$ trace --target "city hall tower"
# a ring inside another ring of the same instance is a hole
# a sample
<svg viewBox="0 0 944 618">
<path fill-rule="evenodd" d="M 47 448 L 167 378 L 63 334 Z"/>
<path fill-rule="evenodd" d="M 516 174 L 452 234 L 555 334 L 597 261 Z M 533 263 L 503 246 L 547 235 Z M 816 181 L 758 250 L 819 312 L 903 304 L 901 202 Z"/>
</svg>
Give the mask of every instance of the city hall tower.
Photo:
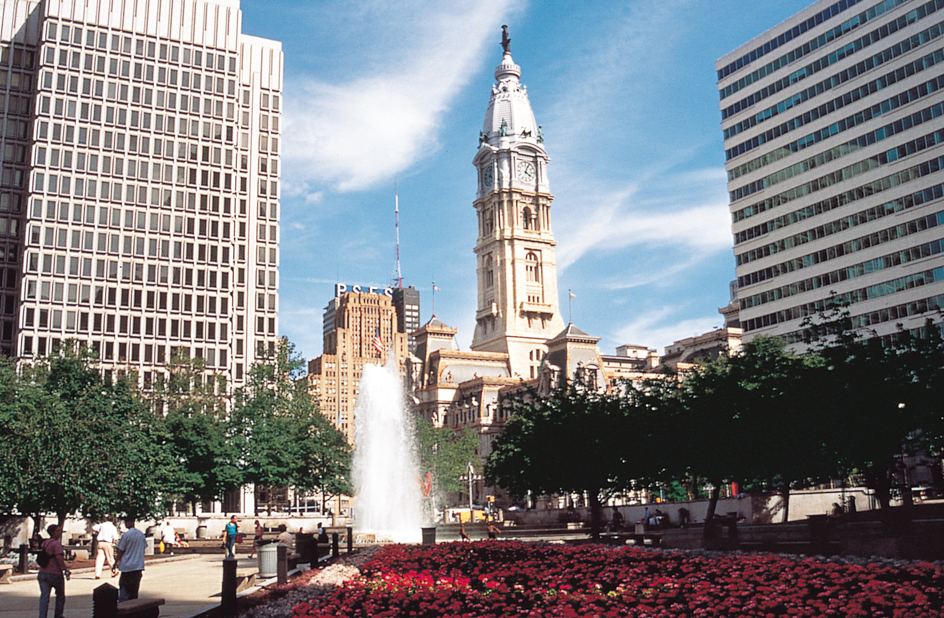
<svg viewBox="0 0 944 618">
<path fill-rule="evenodd" d="M 551 227 L 551 196 L 547 175 L 548 156 L 544 148 L 542 130 L 535 120 L 524 85 L 520 83 L 521 70 L 512 59 L 507 27 L 503 27 L 503 59 L 495 71 L 496 83 L 493 87 L 480 138 L 480 146 L 473 160 L 478 175 L 478 190 L 474 205 L 478 219 L 478 239 L 474 250 L 477 257 L 478 305 L 472 350 L 508 353 L 513 375 L 526 379 L 534 378 L 546 349 L 546 341 L 561 332 L 564 326 L 558 307 L 554 236 Z"/>
</svg>

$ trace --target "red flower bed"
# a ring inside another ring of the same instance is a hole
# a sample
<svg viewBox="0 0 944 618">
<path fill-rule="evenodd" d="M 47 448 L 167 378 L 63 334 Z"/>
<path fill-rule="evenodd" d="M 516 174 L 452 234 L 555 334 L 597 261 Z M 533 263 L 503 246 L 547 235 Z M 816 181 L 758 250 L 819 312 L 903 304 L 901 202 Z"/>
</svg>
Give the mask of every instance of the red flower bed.
<svg viewBox="0 0 944 618">
<path fill-rule="evenodd" d="M 755 616 L 766 618 L 786 616 L 936 617 L 944 615 L 944 568 L 922 562 L 897 569 L 877 564 L 853 565 L 807 559 L 798 560 L 768 555 L 730 555 L 717 557 L 671 552 L 656 552 L 626 547 L 615 550 L 598 546 L 571 547 L 483 541 L 475 543 L 451 543 L 428 546 L 388 546 L 364 567 L 364 576 L 338 589 L 335 593 L 294 607 L 295 618 L 401 617 L 436 618 L 443 616 L 484 617 L 523 616 L 600 617 Z"/>
</svg>

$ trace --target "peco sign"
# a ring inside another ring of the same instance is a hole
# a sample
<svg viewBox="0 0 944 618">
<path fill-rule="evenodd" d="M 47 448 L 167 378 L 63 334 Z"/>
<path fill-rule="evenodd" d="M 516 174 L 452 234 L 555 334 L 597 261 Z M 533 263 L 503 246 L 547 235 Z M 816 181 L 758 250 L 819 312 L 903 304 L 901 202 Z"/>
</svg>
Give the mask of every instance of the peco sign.
<svg viewBox="0 0 944 618">
<path fill-rule="evenodd" d="M 347 292 L 360 293 L 364 292 L 373 294 L 380 293 L 381 288 L 373 286 L 363 287 L 359 285 L 354 285 L 349 287 L 347 284 L 336 283 L 335 288 L 335 296 L 336 298 Z M 387 287 L 382 289 L 382 293 L 386 296 L 391 297 L 393 296 L 393 287 Z"/>
</svg>

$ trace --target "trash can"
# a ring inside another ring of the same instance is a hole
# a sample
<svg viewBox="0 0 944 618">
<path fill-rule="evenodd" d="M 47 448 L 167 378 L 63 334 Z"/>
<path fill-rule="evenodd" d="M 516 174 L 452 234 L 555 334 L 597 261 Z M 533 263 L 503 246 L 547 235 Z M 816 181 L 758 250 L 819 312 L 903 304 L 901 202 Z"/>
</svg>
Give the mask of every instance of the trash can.
<svg viewBox="0 0 944 618">
<path fill-rule="evenodd" d="M 299 561 L 303 563 L 310 563 L 312 554 L 315 550 L 312 546 L 314 543 L 314 535 L 311 533 L 300 532 L 295 534 L 295 551 L 299 556 Z"/>
<path fill-rule="evenodd" d="M 207 525 L 198 525 L 196 528 L 196 538 L 203 539 L 207 538 Z"/>
<path fill-rule="evenodd" d="M 422 545 L 431 545 L 436 544 L 436 527 L 421 527 L 422 535 Z"/>
<path fill-rule="evenodd" d="M 152 537 L 147 537 L 146 539 L 145 556 L 151 556 L 155 555 L 155 539 L 152 535 Z"/>
<path fill-rule="evenodd" d="M 277 576 L 278 560 L 278 556 L 277 552 L 278 542 L 266 542 L 260 544 L 257 548 L 257 553 L 258 559 L 257 566 L 260 578 L 271 578 Z"/>
</svg>

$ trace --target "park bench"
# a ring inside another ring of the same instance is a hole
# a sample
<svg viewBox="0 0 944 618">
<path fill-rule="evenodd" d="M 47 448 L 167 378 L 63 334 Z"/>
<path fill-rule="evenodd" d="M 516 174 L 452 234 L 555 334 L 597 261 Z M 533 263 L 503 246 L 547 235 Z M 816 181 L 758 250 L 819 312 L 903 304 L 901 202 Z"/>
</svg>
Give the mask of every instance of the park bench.
<svg viewBox="0 0 944 618">
<path fill-rule="evenodd" d="M 157 618 L 159 615 L 159 606 L 165 604 L 165 600 L 161 598 L 146 598 L 142 599 L 136 599 L 120 602 L 117 604 L 117 615 L 126 618 Z"/>
<path fill-rule="evenodd" d="M 630 542 L 635 545 L 641 545 L 660 546 L 663 535 L 661 532 L 651 532 L 645 531 L 643 532 L 624 532 L 602 533 L 600 539 L 609 544 L 624 545 Z"/>
<path fill-rule="evenodd" d="M 14 569 L 14 565 L 10 564 L 0 564 L 0 584 L 12 584 L 12 576 Z"/>
<path fill-rule="evenodd" d="M 255 586 L 258 573 L 258 570 L 253 568 L 246 568 L 244 569 L 237 569 L 236 574 L 236 585 L 237 583 L 236 592 L 238 593 Z"/>
</svg>

